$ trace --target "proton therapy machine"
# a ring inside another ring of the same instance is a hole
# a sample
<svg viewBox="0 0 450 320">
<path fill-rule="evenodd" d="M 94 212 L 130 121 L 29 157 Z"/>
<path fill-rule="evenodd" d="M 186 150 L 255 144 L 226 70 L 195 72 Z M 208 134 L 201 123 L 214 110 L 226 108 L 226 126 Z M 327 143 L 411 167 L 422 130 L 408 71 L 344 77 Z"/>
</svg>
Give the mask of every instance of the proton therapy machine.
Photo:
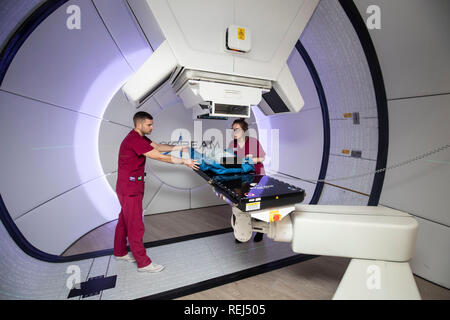
<svg viewBox="0 0 450 320">
<path fill-rule="evenodd" d="M 291 243 L 293 252 L 305 254 L 347 257 L 353 258 L 333 298 L 338 299 L 421 299 L 408 262 L 413 256 L 417 234 L 418 222 L 411 216 L 403 212 L 385 207 L 377 206 L 301 205 L 305 195 L 304 190 L 269 176 L 249 173 L 225 175 L 217 175 L 209 171 L 204 172 L 199 170 L 198 174 L 208 181 L 218 196 L 232 206 L 231 224 L 234 230 L 235 238 L 242 242 L 250 240 L 253 232 L 266 233 L 268 237 L 276 241 Z"/>
<path fill-rule="evenodd" d="M 129 102 L 139 107 L 165 84 L 172 86 L 187 108 L 192 109 L 193 119 L 227 119 L 231 117 L 250 118 L 251 106 L 258 106 L 265 116 L 299 112 L 304 104 L 301 94 L 286 63 L 287 59 L 318 4 L 319 0 L 286 0 L 282 4 L 271 0 L 224 1 L 147 0 L 145 4 L 148 13 L 157 23 L 165 39 L 143 65 L 128 81 L 122 89 Z M 244 242 L 250 239 L 253 231 L 265 233 L 273 240 L 291 243 L 294 253 L 348 257 L 352 259 L 333 298 L 338 299 L 421 299 L 408 262 L 413 256 L 417 234 L 418 222 L 411 216 L 403 212 L 380 206 L 302 205 L 306 193 L 302 189 L 266 175 L 256 175 L 250 172 L 227 174 L 218 174 L 211 171 L 199 170 L 198 174 L 212 186 L 216 194 L 232 206 L 232 217 L 231 221 L 236 239 Z"/>
</svg>

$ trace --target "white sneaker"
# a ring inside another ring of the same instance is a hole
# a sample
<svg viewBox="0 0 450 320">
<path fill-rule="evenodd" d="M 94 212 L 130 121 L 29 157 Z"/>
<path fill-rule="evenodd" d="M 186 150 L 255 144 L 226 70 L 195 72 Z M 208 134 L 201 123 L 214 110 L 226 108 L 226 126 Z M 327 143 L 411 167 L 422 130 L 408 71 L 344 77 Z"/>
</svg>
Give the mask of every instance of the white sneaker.
<svg viewBox="0 0 450 320">
<path fill-rule="evenodd" d="M 149 272 L 154 273 L 162 271 L 164 268 L 164 266 L 156 264 L 152 262 L 151 264 L 145 267 L 139 268 L 138 269 L 139 272 Z"/>
<path fill-rule="evenodd" d="M 116 260 L 124 260 L 130 262 L 134 262 L 136 261 L 132 255 L 130 254 L 132 253 L 127 253 L 126 255 L 122 256 L 115 256 Z"/>
</svg>

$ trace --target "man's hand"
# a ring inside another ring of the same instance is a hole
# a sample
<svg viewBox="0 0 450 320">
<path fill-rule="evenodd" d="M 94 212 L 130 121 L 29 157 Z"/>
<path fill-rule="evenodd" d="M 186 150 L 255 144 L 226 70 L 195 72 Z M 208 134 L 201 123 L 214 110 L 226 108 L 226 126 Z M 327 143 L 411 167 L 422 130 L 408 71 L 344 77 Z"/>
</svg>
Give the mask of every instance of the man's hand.
<svg viewBox="0 0 450 320">
<path fill-rule="evenodd" d="M 176 157 L 174 157 L 160 153 L 157 149 L 154 149 L 144 154 L 147 157 L 156 160 L 168 163 L 177 164 L 182 164 L 192 169 L 197 170 L 199 169 L 198 164 L 199 164 L 197 160 L 189 159 L 184 159 Z"/>
<path fill-rule="evenodd" d="M 184 159 L 183 162 L 183 164 L 192 169 L 197 170 L 199 169 L 198 164 L 199 164 L 197 160 L 189 159 Z"/>
<path fill-rule="evenodd" d="M 160 152 L 170 152 L 175 151 L 190 152 L 190 148 L 188 146 L 174 145 L 162 144 L 158 144 L 154 142 L 152 142 L 151 145 L 152 147 Z"/>
</svg>

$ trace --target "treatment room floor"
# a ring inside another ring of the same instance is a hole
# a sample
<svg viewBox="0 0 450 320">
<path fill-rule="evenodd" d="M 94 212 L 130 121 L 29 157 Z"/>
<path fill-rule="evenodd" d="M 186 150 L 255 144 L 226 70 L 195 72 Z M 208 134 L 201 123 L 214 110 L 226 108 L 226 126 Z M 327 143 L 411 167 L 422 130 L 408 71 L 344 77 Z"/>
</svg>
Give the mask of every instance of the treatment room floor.
<svg viewBox="0 0 450 320">
<path fill-rule="evenodd" d="M 293 300 L 312 299 L 331 299 L 351 259 L 347 258 L 322 256 L 267 272 L 262 273 L 195 293 L 183 296 L 177 299 L 203 299 L 207 300 L 214 299 L 228 299 L 233 300 L 246 299 L 251 300 L 266 299 Z M 227 205 L 217 206 L 144 216 L 144 220 L 146 227 L 146 232 L 144 236 L 144 243 L 222 229 L 230 228 L 231 207 Z M 65 251 L 64 256 L 111 248 L 117 219 L 97 228 L 81 238 Z M 434 284 L 415 275 L 416 283 L 423 299 L 441 299 L 450 300 L 450 290 Z M 264 238 L 264 242 L 272 240 Z M 230 237 L 225 235 L 220 238 Z"/>
<path fill-rule="evenodd" d="M 161 214 L 145 215 L 144 222 L 146 231 L 143 240 L 144 243 L 200 233 L 230 228 L 231 207 L 228 205 L 221 205 L 210 207 L 170 212 Z M 117 224 L 117 219 L 99 227 L 86 234 L 68 248 L 62 255 L 68 256 L 100 250 L 109 249 L 113 247 L 115 228 Z"/>
</svg>

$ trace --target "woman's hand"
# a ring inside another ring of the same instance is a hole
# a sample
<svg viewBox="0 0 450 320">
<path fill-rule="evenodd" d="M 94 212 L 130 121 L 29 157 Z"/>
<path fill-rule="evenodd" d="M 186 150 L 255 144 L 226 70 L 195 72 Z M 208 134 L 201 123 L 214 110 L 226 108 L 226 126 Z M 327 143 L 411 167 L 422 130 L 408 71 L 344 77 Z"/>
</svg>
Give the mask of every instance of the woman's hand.
<svg viewBox="0 0 450 320">
<path fill-rule="evenodd" d="M 265 159 L 264 157 L 253 157 L 253 155 L 252 154 L 248 154 L 246 157 L 250 158 L 254 164 L 258 163 L 262 163 Z"/>
<path fill-rule="evenodd" d="M 247 156 L 246 154 L 246 158 L 247 158 L 251 159 L 253 163 L 256 163 L 257 158 L 254 158 L 252 154 L 248 154 Z"/>
</svg>

